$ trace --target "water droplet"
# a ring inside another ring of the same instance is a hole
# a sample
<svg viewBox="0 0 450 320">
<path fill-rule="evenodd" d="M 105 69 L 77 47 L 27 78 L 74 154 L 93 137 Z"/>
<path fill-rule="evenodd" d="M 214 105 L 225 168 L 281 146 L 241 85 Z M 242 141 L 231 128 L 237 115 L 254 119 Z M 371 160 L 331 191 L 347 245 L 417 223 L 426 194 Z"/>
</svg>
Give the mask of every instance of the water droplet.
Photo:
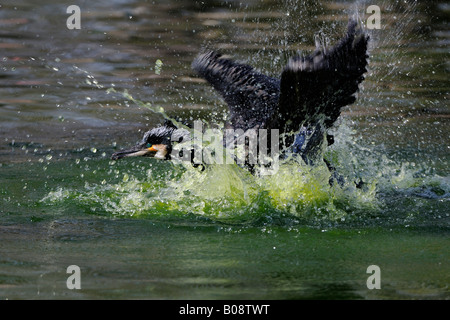
<svg viewBox="0 0 450 320">
<path fill-rule="evenodd" d="M 160 75 L 160 74 L 162 70 L 163 62 L 159 59 L 157 59 L 155 63 L 155 74 Z"/>
</svg>

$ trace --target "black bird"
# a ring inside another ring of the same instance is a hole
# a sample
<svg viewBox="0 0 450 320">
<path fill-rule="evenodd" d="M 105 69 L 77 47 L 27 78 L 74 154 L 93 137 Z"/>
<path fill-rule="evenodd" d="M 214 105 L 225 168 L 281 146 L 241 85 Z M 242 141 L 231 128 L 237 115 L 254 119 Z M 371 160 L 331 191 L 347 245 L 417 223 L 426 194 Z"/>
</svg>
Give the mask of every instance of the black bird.
<svg viewBox="0 0 450 320">
<path fill-rule="evenodd" d="M 327 130 L 332 127 L 340 114 L 341 108 L 356 101 L 354 94 L 358 91 L 358 86 L 364 79 L 364 74 L 367 70 L 367 47 L 369 38 L 354 20 L 350 20 L 344 37 L 332 48 L 318 48 L 311 54 L 306 56 L 298 55 L 290 59 L 281 74 L 281 79 L 272 78 L 256 71 L 251 66 L 223 58 L 221 54 L 210 50 L 198 55 L 192 64 L 192 68 L 212 85 L 222 96 L 229 108 L 228 128 L 247 130 L 254 129 L 278 129 L 281 136 L 280 143 L 280 150 L 301 156 L 307 164 L 312 164 L 321 159 L 321 151 L 324 145 L 333 143 L 333 137 L 327 134 Z M 164 125 L 148 131 L 141 142 L 133 148 L 115 153 L 111 158 L 116 160 L 126 156 L 153 156 L 160 159 L 169 159 L 173 141 L 179 142 L 189 138 L 189 133 L 184 129 L 179 129 L 168 120 Z"/>
</svg>

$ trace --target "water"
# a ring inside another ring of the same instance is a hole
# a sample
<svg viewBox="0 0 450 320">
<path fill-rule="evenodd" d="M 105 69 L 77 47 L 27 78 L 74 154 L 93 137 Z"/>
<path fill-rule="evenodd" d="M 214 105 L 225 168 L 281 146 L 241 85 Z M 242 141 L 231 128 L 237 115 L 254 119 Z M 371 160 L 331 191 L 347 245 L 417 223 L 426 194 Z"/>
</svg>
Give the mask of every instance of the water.
<svg viewBox="0 0 450 320">
<path fill-rule="evenodd" d="M 200 120 L 223 123 L 226 107 L 215 92 L 189 69 L 191 61 L 203 46 L 219 49 L 276 76 L 292 53 L 314 49 L 314 37 L 334 43 L 343 33 L 348 16 L 357 12 L 364 21 L 366 3 L 321 1 L 304 7 L 293 1 L 279 2 L 220 3 L 211 7 L 198 2 L 95 1 L 79 3 L 82 13 L 81 30 L 66 29 L 66 6 L 43 0 L 38 6 L 28 1 L 3 4 L 0 11 L 2 79 L 0 105 L 0 298 L 5 299 L 127 299 L 445 299 L 449 297 L 449 172 L 448 43 L 448 6 L 442 3 L 381 1 L 382 29 L 371 31 L 370 69 L 356 103 L 346 108 L 335 131 L 336 143 L 325 153 L 346 180 L 345 185 L 328 185 L 329 173 L 322 167 L 312 168 L 296 162 L 284 162 L 276 176 L 254 177 L 235 165 L 211 166 L 204 172 L 162 161 L 140 158 L 111 162 L 110 154 L 141 139 L 143 132 L 163 121 L 161 107 L 167 116 L 185 121 Z M 381 269 L 381 290 L 368 290 L 366 267 L 375 264 Z M 81 290 L 69 290 L 66 285 L 68 265 L 81 267 Z M 362 189 L 354 187 L 357 181 L 365 181 Z"/>
</svg>

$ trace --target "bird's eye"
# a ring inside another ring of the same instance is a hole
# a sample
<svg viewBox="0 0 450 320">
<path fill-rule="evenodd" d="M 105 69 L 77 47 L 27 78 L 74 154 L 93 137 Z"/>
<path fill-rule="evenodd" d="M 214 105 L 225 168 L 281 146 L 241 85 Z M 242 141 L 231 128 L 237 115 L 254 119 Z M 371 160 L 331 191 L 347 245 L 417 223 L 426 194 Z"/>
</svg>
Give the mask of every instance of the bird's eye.
<svg viewBox="0 0 450 320">
<path fill-rule="evenodd" d="M 152 144 L 151 143 L 147 143 L 146 148 L 151 148 L 152 146 Z"/>
</svg>

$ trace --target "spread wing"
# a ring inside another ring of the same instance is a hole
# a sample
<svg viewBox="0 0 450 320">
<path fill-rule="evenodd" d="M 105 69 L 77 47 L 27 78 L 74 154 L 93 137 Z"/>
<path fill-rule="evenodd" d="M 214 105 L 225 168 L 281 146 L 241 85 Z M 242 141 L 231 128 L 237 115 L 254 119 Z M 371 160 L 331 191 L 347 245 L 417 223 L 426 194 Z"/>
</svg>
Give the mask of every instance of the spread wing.
<svg viewBox="0 0 450 320">
<path fill-rule="evenodd" d="M 220 92 L 225 101 L 228 105 L 230 113 L 230 119 L 229 124 L 235 129 L 243 129 L 245 132 L 247 129 L 264 127 L 266 122 L 273 114 L 277 106 L 279 94 L 279 80 L 264 75 L 254 70 L 251 66 L 233 61 L 222 57 L 222 55 L 213 51 L 209 51 L 199 55 L 192 63 L 192 68 L 208 81 L 216 90 Z"/>
<path fill-rule="evenodd" d="M 279 128 L 281 132 L 299 131 L 300 126 L 313 126 L 319 122 L 325 124 L 325 129 L 331 127 L 340 115 L 341 108 L 356 101 L 354 95 L 358 90 L 358 86 L 364 78 L 363 74 L 367 71 L 367 49 L 368 37 L 357 26 L 356 21 L 350 20 L 346 35 L 335 46 L 328 50 L 326 48 L 318 49 L 312 54 L 305 57 L 297 56 L 291 58 L 284 70 L 281 77 L 279 102 L 277 110 L 267 127 L 272 128 Z"/>
</svg>

